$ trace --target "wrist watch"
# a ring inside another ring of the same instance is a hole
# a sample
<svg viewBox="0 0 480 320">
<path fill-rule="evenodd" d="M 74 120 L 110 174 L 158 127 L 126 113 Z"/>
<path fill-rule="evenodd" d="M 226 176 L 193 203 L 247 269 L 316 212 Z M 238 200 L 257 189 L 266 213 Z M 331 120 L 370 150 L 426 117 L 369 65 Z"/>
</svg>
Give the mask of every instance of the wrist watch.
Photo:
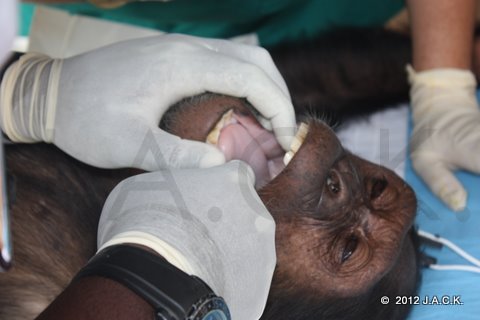
<svg viewBox="0 0 480 320">
<path fill-rule="evenodd" d="M 155 309 L 155 320 L 230 320 L 231 318 L 228 308 L 223 298 L 216 295 L 200 278 L 188 275 L 168 262 L 160 256 L 140 248 L 128 245 L 115 245 L 104 249 L 95 255 L 77 275 L 74 281 L 87 276 L 101 276 L 119 282 L 147 301 Z"/>
</svg>

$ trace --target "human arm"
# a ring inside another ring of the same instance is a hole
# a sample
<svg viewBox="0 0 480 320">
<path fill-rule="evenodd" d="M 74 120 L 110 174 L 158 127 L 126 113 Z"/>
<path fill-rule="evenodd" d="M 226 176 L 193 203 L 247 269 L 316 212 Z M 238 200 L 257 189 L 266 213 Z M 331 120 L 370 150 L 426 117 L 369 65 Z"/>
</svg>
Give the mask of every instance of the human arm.
<svg viewBox="0 0 480 320">
<path fill-rule="evenodd" d="M 27 54 L 9 68 L 2 82 L 1 104 L 2 118 L 2 128 L 14 141 L 31 142 L 41 141 L 52 142 L 66 152 L 80 160 L 95 166 L 109 168 L 130 166 L 151 170 L 169 166 L 176 167 L 207 167 L 224 162 L 224 157 L 216 148 L 202 143 L 182 140 L 159 129 L 158 124 L 163 113 L 174 103 L 186 97 L 209 91 L 247 98 L 263 117 L 267 119 L 283 147 L 287 149 L 294 132 L 295 116 L 286 85 L 267 52 L 263 48 L 233 43 L 228 41 L 177 35 L 166 35 L 157 37 L 143 38 L 122 42 L 65 60 L 53 59 L 35 54 Z"/>
<path fill-rule="evenodd" d="M 412 86 L 410 91 L 414 124 L 411 143 L 411 152 L 413 167 L 437 196 L 455 211 L 463 210 L 466 206 L 467 192 L 453 174 L 452 170 L 463 169 L 480 173 L 480 134 L 478 128 L 480 124 L 480 114 L 475 94 L 476 82 L 470 70 L 472 57 L 473 29 L 475 1 L 471 0 L 454 1 L 444 0 L 439 1 L 421 0 L 414 0 L 408 2 L 412 22 L 413 44 L 413 66 L 415 70 L 409 68 L 409 79 Z"/>
<path fill-rule="evenodd" d="M 121 284 L 113 280 L 102 277 L 87 277 L 71 283 L 36 319 L 41 320 L 70 319 L 119 319 L 145 319 L 151 320 L 153 317 L 153 307 L 133 292 Z"/>
<path fill-rule="evenodd" d="M 41 315 L 40 319 L 132 319 L 161 319 L 182 320 L 188 318 L 195 318 L 202 319 L 205 314 L 217 313 L 230 320 L 228 308 L 222 298 L 217 296 L 202 280 L 188 275 L 172 265 L 147 247 L 128 244 L 123 244 L 107 248 L 96 254 L 78 274 L 65 290 Z"/>
<path fill-rule="evenodd" d="M 135 176 L 121 182 L 110 194 L 103 209 L 99 224 L 97 242 L 99 250 L 124 243 L 130 243 L 148 247 L 163 257 L 170 263 L 186 273 L 200 278 L 218 295 L 224 298 L 234 319 L 258 319 L 265 305 L 276 260 L 274 240 L 275 223 L 255 191 L 253 170 L 241 161 L 231 161 L 224 165 L 206 169 L 165 170 Z"/>
<path fill-rule="evenodd" d="M 445 0 L 408 0 L 407 3 L 411 19 L 413 42 L 413 67 L 418 72 L 431 69 L 440 68 L 454 68 L 467 70 L 471 68 L 475 5 L 475 0 L 461 0 L 457 1 Z"/>
<path fill-rule="evenodd" d="M 275 223 L 254 189 L 254 176 L 250 167 L 239 161 L 232 161 L 223 165 L 207 169 L 178 169 L 157 171 L 128 178 L 117 185 L 106 200 L 99 222 L 97 242 L 99 252 L 94 258 L 103 255 L 107 250 L 116 250 L 117 246 L 130 245 L 138 246 L 161 257 L 184 274 L 197 277 L 207 284 L 216 295 L 225 299 L 233 319 L 258 319 L 263 311 L 276 262 L 275 245 Z M 130 300 L 137 307 L 135 300 L 124 289 L 95 276 L 108 277 L 108 273 L 92 272 L 91 266 L 96 264 L 91 260 L 67 289 L 47 311 L 51 317 L 62 310 L 68 313 L 71 306 L 74 310 L 89 307 L 102 308 L 102 312 L 116 312 L 110 309 L 114 304 L 102 307 L 101 300 L 79 301 L 79 297 L 95 295 L 101 298 L 110 287 L 113 291 L 106 302 L 118 293 L 126 303 Z M 145 262 L 140 262 L 137 267 L 141 273 L 146 270 L 159 270 L 158 266 L 150 269 Z M 162 276 L 165 272 L 152 272 L 149 276 Z M 122 261 L 135 262 L 138 258 L 127 258 Z M 151 309 L 140 306 L 147 314 Z M 180 282 L 172 281 L 172 288 Z M 111 265 L 118 260 L 109 260 Z M 114 317 L 99 317 L 104 320 Z M 78 310 L 79 314 L 88 311 Z M 115 255 L 110 251 L 108 257 Z"/>
</svg>

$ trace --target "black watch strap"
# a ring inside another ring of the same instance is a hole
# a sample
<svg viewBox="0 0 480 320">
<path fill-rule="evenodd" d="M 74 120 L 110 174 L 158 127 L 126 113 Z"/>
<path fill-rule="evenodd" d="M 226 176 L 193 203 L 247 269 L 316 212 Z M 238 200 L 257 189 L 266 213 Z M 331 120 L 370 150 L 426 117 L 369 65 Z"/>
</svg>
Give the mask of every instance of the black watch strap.
<svg viewBox="0 0 480 320">
<path fill-rule="evenodd" d="M 202 319 L 201 314 L 197 310 L 222 307 L 227 308 L 222 298 L 217 297 L 209 287 L 198 277 L 188 275 L 161 257 L 157 255 L 137 247 L 126 245 L 115 245 L 104 249 L 93 257 L 88 263 L 77 275 L 74 280 L 88 276 L 102 276 L 116 281 L 124 285 L 141 297 L 154 307 L 156 314 L 156 319 L 168 320 L 187 319 Z"/>
</svg>

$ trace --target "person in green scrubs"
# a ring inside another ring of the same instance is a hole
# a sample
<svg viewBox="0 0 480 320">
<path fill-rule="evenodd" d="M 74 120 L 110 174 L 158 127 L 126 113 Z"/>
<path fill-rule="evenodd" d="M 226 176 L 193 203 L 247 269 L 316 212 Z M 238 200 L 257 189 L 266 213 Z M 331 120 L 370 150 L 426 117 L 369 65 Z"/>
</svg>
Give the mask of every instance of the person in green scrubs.
<svg viewBox="0 0 480 320">
<path fill-rule="evenodd" d="M 56 4 L 51 6 L 67 11 L 72 14 L 98 18 L 159 30 L 170 33 L 180 33 L 206 37 L 223 38 L 229 38 L 244 34 L 257 33 L 261 45 L 267 47 L 286 42 L 298 42 L 316 37 L 321 32 L 340 27 L 358 27 L 381 26 L 400 11 L 404 6 L 404 0 L 367 0 L 363 1 L 341 0 L 281 0 L 249 1 L 227 0 L 223 1 L 211 0 L 200 1 L 190 0 L 124 2 L 96 0 L 91 2 Z M 28 26 L 32 9 L 26 10 L 23 24 Z"/>
</svg>

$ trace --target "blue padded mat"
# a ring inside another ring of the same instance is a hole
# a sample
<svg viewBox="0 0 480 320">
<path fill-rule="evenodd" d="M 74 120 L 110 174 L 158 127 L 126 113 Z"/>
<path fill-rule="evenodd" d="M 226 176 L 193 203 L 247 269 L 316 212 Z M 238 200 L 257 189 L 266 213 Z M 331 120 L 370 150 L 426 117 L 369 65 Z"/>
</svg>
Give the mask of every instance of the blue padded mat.
<svg viewBox="0 0 480 320">
<path fill-rule="evenodd" d="M 414 172 L 410 160 L 407 160 L 405 178 L 414 189 L 419 202 L 418 215 L 416 221 L 419 228 L 448 239 L 478 259 L 480 255 L 480 176 L 460 171 L 457 175 L 468 192 L 468 201 L 466 209 L 462 212 L 456 213 L 450 210 L 437 199 L 423 182 Z M 440 320 L 449 319 L 476 320 L 480 319 L 480 274 L 460 271 L 437 271 L 426 268 L 422 273 L 423 279 L 419 294 L 420 304 L 414 306 L 409 320 L 425 320 L 430 319 Z M 441 249 L 426 248 L 425 253 L 438 259 L 438 264 L 457 264 L 470 265 L 469 263 L 445 247 Z M 454 301 L 453 297 L 458 295 L 462 305 L 424 305 L 421 301 L 426 297 L 437 297 L 441 300 L 444 295 Z"/>
</svg>

